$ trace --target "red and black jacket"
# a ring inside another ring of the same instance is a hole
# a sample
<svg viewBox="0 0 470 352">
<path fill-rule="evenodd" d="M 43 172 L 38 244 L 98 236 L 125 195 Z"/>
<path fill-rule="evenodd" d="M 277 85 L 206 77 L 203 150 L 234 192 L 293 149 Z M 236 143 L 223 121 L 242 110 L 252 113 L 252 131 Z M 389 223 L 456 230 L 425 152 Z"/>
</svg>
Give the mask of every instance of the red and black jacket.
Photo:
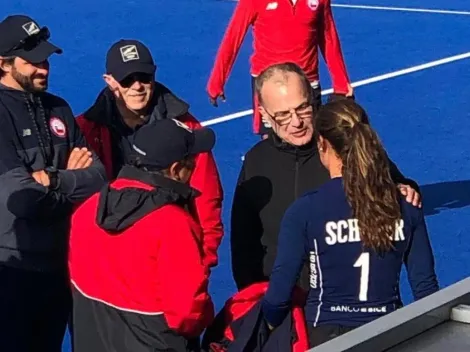
<svg viewBox="0 0 470 352">
<path fill-rule="evenodd" d="M 116 352 L 160 350 L 185 351 L 189 339 L 199 336 L 212 321 L 214 314 L 213 304 L 208 292 L 208 268 L 203 264 L 202 249 L 202 231 L 184 207 L 198 192 L 188 186 L 158 175 L 148 173 L 130 166 L 125 166 L 115 181 L 105 187 L 79 207 L 73 216 L 69 247 L 69 267 L 74 297 L 74 340 L 76 352 Z"/>
<path fill-rule="evenodd" d="M 217 251 L 223 237 L 223 225 L 221 220 L 223 192 L 216 164 L 212 153 L 202 153 L 197 156 L 195 169 L 189 185 L 201 192 L 201 196 L 196 198 L 189 206 L 191 213 L 201 226 L 203 231 L 204 262 L 209 267 L 217 266 L 218 260 Z M 108 178 L 114 179 L 122 166 L 119 144 L 120 139 L 117 120 L 118 119 L 115 98 L 112 92 L 106 88 L 100 93 L 93 106 L 77 118 L 77 122 L 88 143 L 98 155 L 105 166 Z M 200 123 L 189 113 L 187 104 L 176 96 L 166 87 L 155 81 L 155 93 L 152 101 L 154 108 L 152 114 L 162 118 L 172 118 L 180 120 L 193 129 L 200 128 Z"/>
<path fill-rule="evenodd" d="M 217 315 L 210 327 L 206 330 L 202 343 L 203 350 L 210 352 L 243 352 L 247 351 L 254 352 L 284 352 L 288 351 L 297 352 L 304 352 L 309 348 L 308 335 L 303 308 L 305 301 L 305 292 L 298 288 L 294 291 L 293 307 L 281 325 L 271 332 L 267 326 L 261 310 L 261 301 L 267 290 L 268 282 L 254 284 L 238 292 L 228 300 L 223 308 Z"/>
</svg>

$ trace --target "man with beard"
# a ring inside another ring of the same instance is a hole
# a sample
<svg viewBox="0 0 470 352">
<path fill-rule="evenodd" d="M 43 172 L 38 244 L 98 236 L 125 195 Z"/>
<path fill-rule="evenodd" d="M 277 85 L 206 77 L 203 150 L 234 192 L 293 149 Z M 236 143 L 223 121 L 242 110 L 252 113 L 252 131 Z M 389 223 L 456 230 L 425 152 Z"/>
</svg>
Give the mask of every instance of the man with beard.
<svg viewBox="0 0 470 352">
<path fill-rule="evenodd" d="M 106 63 L 106 73 L 103 77 L 107 85 L 100 93 L 94 104 L 82 115 L 76 119 L 91 147 L 95 150 L 104 164 L 109 178 L 114 179 L 124 165 L 128 164 L 133 153 L 132 146 L 135 133 L 153 121 L 167 119 L 175 119 L 185 124 L 192 129 L 200 128 L 200 123 L 190 114 L 188 104 L 175 95 L 165 86 L 155 80 L 156 66 L 150 51 L 142 42 L 135 40 L 120 40 L 111 46 L 107 54 Z M 223 228 L 221 218 L 221 211 L 223 194 L 217 168 L 211 151 L 197 155 L 195 162 L 195 168 L 190 180 L 189 185 L 198 190 L 202 194 L 189 204 L 190 212 L 203 229 L 204 262 L 208 268 L 216 266 L 218 261 L 217 251 L 223 235 Z"/>
<path fill-rule="evenodd" d="M 313 117 L 315 113 L 314 99 L 308 78 L 298 65 L 291 63 L 274 64 L 260 73 L 255 82 L 255 90 L 260 103 L 260 113 L 273 127 L 269 137 L 255 145 L 245 156 L 234 195 L 231 224 L 231 247 L 233 276 L 239 290 L 257 282 L 268 281 L 276 256 L 280 224 L 286 210 L 292 203 L 306 192 L 317 188 L 329 180 L 329 175 L 319 158 L 317 147 L 314 141 Z M 404 177 L 394 163 L 390 161 L 391 177 L 403 194 L 407 196 L 407 201 L 417 206 L 421 203 L 418 191 L 418 186 L 415 182 Z M 299 283 L 304 288 L 308 287 L 308 273 L 305 269 Z"/>
<path fill-rule="evenodd" d="M 98 158 L 88 150 L 69 106 L 64 100 L 47 92 L 49 71 L 49 56 L 63 51 L 48 41 L 50 34 L 46 26 L 41 28 L 31 17 L 19 15 L 6 17 L 0 24 L 0 244 L 0 336 L 1 350 L 7 352 L 27 352 L 31 351 L 60 352 L 71 308 L 71 295 L 66 262 L 70 215 L 74 207 L 100 189 L 105 182 L 105 170 Z"/>
</svg>

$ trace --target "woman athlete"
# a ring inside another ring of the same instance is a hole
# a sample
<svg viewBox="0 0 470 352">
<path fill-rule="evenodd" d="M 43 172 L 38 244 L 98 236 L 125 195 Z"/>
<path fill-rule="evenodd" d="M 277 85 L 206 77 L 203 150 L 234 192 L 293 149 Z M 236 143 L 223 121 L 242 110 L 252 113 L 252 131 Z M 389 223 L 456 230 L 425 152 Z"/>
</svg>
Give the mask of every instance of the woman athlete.
<svg viewBox="0 0 470 352">
<path fill-rule="evenodd" d="M 406 266 L 409 280 L 415 301 L 439 290 L 434 267 L 434 259 L 422 210 L 406 202 L 391 178 L 387 155 L 377 135 L 371 127 L 365 112 L 358 104 L 351 100 L 342 100 L 329 103 L 320 108 L 315 123 L 316 139 L 322 163 L 330 173 L 331 180 L 320 188 L 306 194 L 293 203 L 284 215 L 280 232 L 277 257 L 270 279 L 269 287 L 262 304 L 263 313 L 269 326 L 273 329 L 282 322 L 289 309 L 291 294 L 305 261 L 309 260 L 310 272 L 310 285 L 305 310 L 311 348 L 397 309 L 402 306 L 399 290 L 399 281 L 402 263 Z"/>
</svg>

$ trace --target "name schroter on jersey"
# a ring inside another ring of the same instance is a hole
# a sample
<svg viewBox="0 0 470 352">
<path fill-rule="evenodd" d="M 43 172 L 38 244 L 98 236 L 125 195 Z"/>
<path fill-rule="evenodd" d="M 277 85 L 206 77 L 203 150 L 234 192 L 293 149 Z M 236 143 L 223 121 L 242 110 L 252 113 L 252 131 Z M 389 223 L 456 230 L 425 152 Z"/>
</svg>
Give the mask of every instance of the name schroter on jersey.
<svg viewBox="0 0 470 352">
<path fill-rule="evenodd" d="M 393 268 L 396 267 L 390 262 L 390 258 L 384 257 L 381 258 L 371 251 L 363 250 L 360 236 L 360 232 L 357 219 L 345 219 L 347 220 L 331 221 L 327 222 L 325 226 L 325 232 L 324 243 L 329 247 L 354 245 L 353 247 L 347 248 L 344 251 L 340 250 L 342 261 L 348 258 L 352 258 L 349 268 L 346 264 L 342 273 L 338 273 L 337 279 L 342 280 L 349 280 L 357 286 L 351 285 L 352 289 L 357 291 L 356 300 L 351 300 L 351 305 L 339 305 L 331 304 L 329 310 L 333 312 L 358 313 L 385 313 L 390 312 L 390 307 L 386 304 L 379 306 L 364 306 L 369 300 L 369 282 L 371 274 L 371 262 L 380 261 L 384 263 L 390 263 Z M 309 252 L 310 270 L 310 288 L 322 291 L 323 282 L 329 279 L 324 277 L 319 278 L 322 269 L 320 263 L 321 259 L 320 254 L 322 251 L 316 238 L 314 241 L 314 249 Z M 402 218 L 397 224 L 395 234 L 391 239 L 396 249 L 402 254 L 407 244 L 404 229 L 404 222 Z M 378 284 L 381 284 L 380 274 L 374 277 Z M 322 297 L 319 295 L 319 310 Z M 360 303 L 360 306 L 354 306 L 355 303 Z M 372 299 L 372 305 L 375 299 Z M 326 247 L 325 254 L 328 249 Z M 396 309 L 394 306 L 392 310 Z"/>
<path fill-rule="evenodd" d="M 310 288 L 305 308 L 306 320 L 313 325 L 336 324 L 346 326 L 358 326 L 369 322 L 402 306 L 399 287 L 402 264 L 407 268 L 408 279 L 415 301 L 439 290 L 435 272 L 433 255 L 422 210 L 406 202 L 404 197 L 400 197 L 401 218 L 397 223 L 392 239 L 393 248 L 383 253 L 379 253 L 364 246 L 361 240 L 358 222 L 352 215 L 352 210 L 346 198 L 341 178 L 334 178 L 322 186 L 298 199 L 285 213 L 280 230 L 277 257 L 270 279 L 270 285 L 265 297 L 265 314 L 270 315 L 270 320 L 277 320 L 283 311 L 283 304 L 289 296 L 305 260 L 307 260 L 310 268 Z"/>
</svg>

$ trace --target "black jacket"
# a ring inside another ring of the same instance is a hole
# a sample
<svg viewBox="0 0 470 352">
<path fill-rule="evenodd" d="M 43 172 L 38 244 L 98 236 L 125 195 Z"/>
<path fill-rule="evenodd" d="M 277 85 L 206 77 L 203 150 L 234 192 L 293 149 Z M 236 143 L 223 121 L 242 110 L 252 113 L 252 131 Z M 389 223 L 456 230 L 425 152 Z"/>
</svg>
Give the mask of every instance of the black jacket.
<svg viewBox="0 0 470 352">
<path fill-rule="evenodd" d="M 318 187 L 330 179 L 329 172 L 322 166 L 317 149 L 316 144 L 312 143 L 301 147 L 295 147 L 282 141 L 272 133 L 269 138 L 258 143 L 246 154 L 239 177 L 233 200 L 231 219 L 231 252 L 233 277 L 239 290 L 253 283 L 268 280 L 276 257 L 277 244 L 280 225 L 284 213 L 291 204 L 304 193 Z M 418 191 L 418 186 L 415 182 L 404 177 L 394 163 L 390 161 L 392 177 L 396 183 L 409 184 Z M 308 288 L 308 268 L 305 267 L 298 285 L 304 288 Z"/>
<path fill-rule="evenodd" d="M 70 152 L 73 148 L 86 146 L 82 135 L 75 122 L 71 109 L 64 100 L 48 93 L 33 94 L 11 89 L 0 84 L 0 263 L 24 269 L 47 271 L 62 271 L 66 269 L 65 260 L 70 216 L 73 207 L 100 189 L 106 180 L 104 168 L 97 157 L 89 168 L 81 170 L 65 170 Z M 35 171 L 44 170 L 48 165 L 58 169 L 60 186 L 57 191 L 52 191 L 36 182 L 31 175 Z"/>
<path fill-rule="evenodd" d="M 110 89 L 106 86 L 99 94 L 94 104 L 82 115 L 77 119 L 85 119 L 106 126 L 109 130 L 111 138 L 113 176 L 116 177 L 124 165 L 128 164 L 130 155 L 133 154 L 132 146 L 134 134 L 141 125 L 133 129 L 126 125 L 120 116 L 116 106 L 116 98 Z M 146 123 L 151 123 L 152 121 L 170 118 L 177 119 L 189 112 L 189 105 L 174 94 L 165 86 L 159 82 L 155 82 L 155 88 L 151 103 L 153 108 L 147 117 Z"/>
</svg>

